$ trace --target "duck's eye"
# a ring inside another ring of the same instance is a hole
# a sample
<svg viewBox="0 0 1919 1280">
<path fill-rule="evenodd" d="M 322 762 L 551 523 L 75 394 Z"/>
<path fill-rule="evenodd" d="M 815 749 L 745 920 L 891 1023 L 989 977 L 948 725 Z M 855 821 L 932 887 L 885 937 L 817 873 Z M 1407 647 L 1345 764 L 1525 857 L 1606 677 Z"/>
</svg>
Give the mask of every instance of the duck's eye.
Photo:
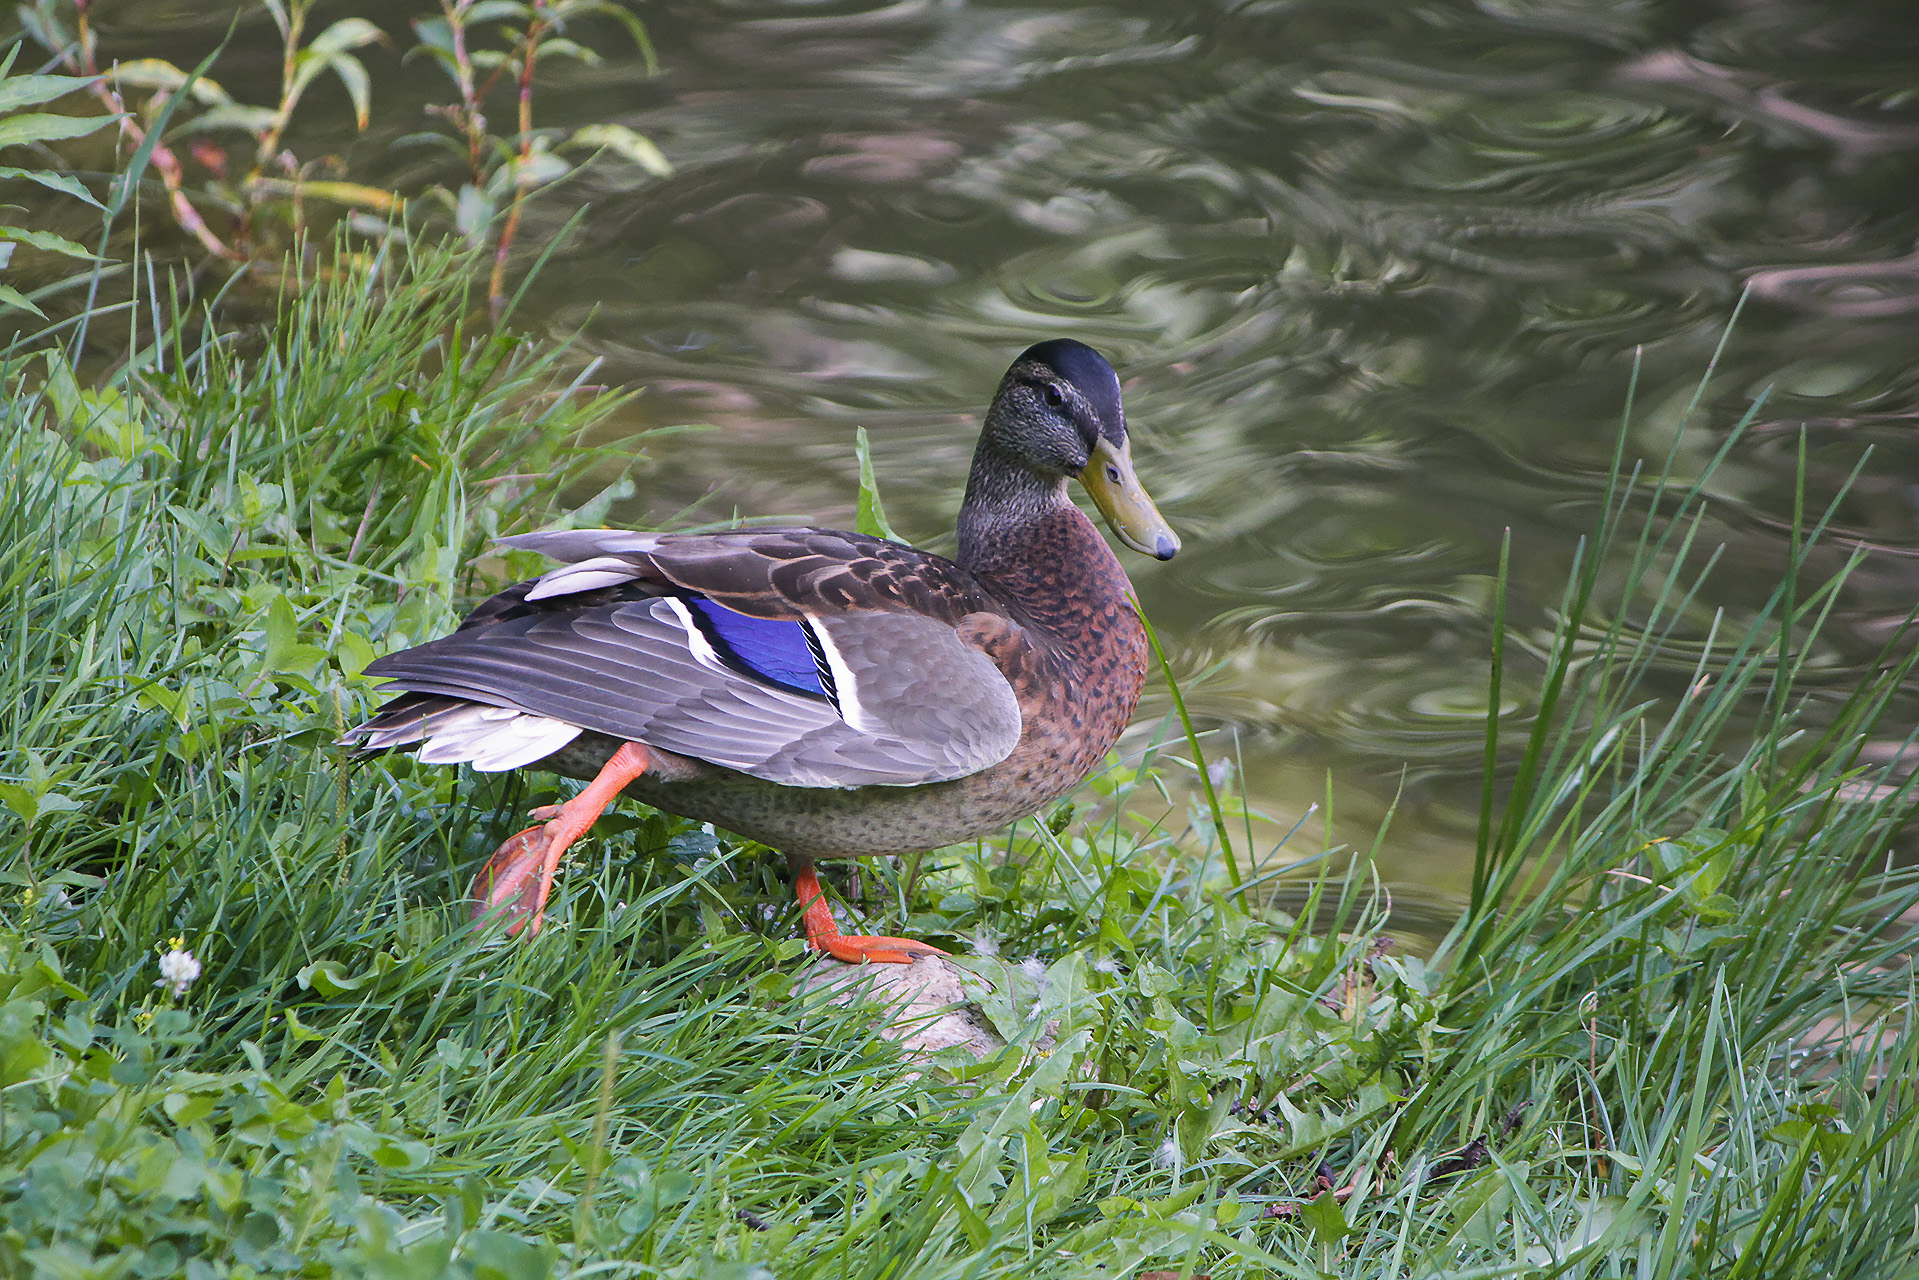
<svg viewBox="0 0 1919 1280">
<path fill-rule="evenodd" d="M 1106 476 L 1108 481 L 1117 484 L 1122 480 L 1120 469 L 1115 465 L 1109 463 L 1106 468 Z"/>
<path fill-rule="evenodd" d="M 1043 385 L 1042 392 L 1043 398 L 1048 406 L 1056 409 L 1062 407 L 1064 403 L 1064 398 L 1059 388 L 1051 384 Z"/>
</svg>

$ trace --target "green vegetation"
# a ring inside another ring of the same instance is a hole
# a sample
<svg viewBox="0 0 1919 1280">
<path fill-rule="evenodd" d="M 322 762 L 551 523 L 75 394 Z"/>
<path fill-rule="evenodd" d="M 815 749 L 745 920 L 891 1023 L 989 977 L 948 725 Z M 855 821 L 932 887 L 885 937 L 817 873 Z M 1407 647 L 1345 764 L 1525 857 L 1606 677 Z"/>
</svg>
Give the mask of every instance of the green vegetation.
<svg viewBox="0 0 1919 1280">
<path fill-rule="evenodd" d="M 491 534 L 548 522 L 588 454 L 573 446 L 608 406 L 558 354 L 467 323 L 473 260 L 424 252 L 341 265 L 329 286 L 292 293 L 264 332 L 143 294 L 115 312 L 128 344 L 103 375 L 84 371 L 62 331 L 17 339 L 0 366 L 0 895 L 0 1276 L 359 1274 L 386 1276 L 1126 1277 L 1146 1269 L 1215 1276 L 1903 1276 L 1919 1274 L 1919 1040 L 1911 1021 L 1919 880 L 1890 862 L 1912 793 L 1886 763 L 1912 744 L 1890 709 L 1911 671 L 1903 638 L 1866 689 L 1821 682 L 1818 627 L 1840 592 L 1786 566 L 1757 628 L 1688 649 L 1671 639 L 1711 555 L 1690 541 L 1703 490 L 1620 475 L 1535 672 L 1500 663 L 1542 690 L 1531 724 L 1489 727 L 1487 817 L 1475 899 L 1432 957 L 1392 952 L 1362 857 L 1279 909 L 1277 865 L 1227 866 L 1221 840 L 1239 802 L 1215 790 L 1181 831 L 1152 825 L 1160 754 L 1107 772 L 1096 804 L 1030 824 L 1003 845 L 943 851 L 888 888 L 892 924 L 969 946 L 981 1007 L 1012 1047 L 915 1077 L 867 1013 L 795 993 L 803 956 L 773 859 L 632 805 L 581 846 L 539 939 L 515 944 L 468 928 L 464 881 L 549 783 L 345 758 L 331 742 L 374 696 L 358 673 L 375 653 L 449 628 L 466 599 L 534 562 L 479 557 Z M 201 963 L 197 981 L 166 984 L 159 958 L 184 948 Z M 1756 733 L 1728 727 L 1756 699 L 1766 708 Z"/>
<path fill-rule="evenodd" d="M 164 191 L 166 216 L 200 260 L 267 275 L 315 243 L 314 230 L 343 225 L 376 241 L 450 232 L 491 257 L 485 297 L 496 321 L 509 307 L 508 274 L 526 202 L 604 157 L 661 176 L 671 167 L 651 140 L 617 123 L 598 123 L 572 131 L 535 127 L 536 74 L 542 59 L 598 63 L 599 54 L 567 33 L 591 22 L 622 29 L 652 64 L 651 44 L 638 17 L 609 0 L 441 0 L 413 18 L 410 54 L 444 72 L 453 101 L 429 111 L 441 127 L 406 135 L 395 144 L 438 152 L 448 161 L 418 193 L 399 193 L 327 176 L 338 160 L 300 160 L 288 137 L 305 96 L 322 77 L 338 81 L 363 132 L 375 114 L 370 75 L 358 51 L 389 39 L 381 27 L 363 17 L 344 17 L 309 35 L 314 0 L 260 0 L 280 36 L 281 69 L 278 99 L 270 106 L 238 101 L 208 74 L 215 55 L 190 70 L 153 57 L 122 59 L 102 50 L 86 3 L 77 0 L 35 0 L 16 9 L 23 31 L 68 76 L 19 78 L 9 83 L 17 95 L 24 80 L 91 97 L 106 115 L 15 119 L 0 146 L 80 136 L 113 121 L 133 159 L 117 171 L 116 211 L 137 179 L 147 178 Z M 488 113 L 495 110 L 518 126 L 507 136 L 489 132 Z M 0 174 L 50 182 L 52 175 L 11 170 Z M 73 177 L 62 177 L 63 189 L 90 199 Z M 409 216 L 406 194 L 418 194 L 421 213 Z M 13 110 L 24 99 L 0 99 L 0 110 Z"/>
</svg>

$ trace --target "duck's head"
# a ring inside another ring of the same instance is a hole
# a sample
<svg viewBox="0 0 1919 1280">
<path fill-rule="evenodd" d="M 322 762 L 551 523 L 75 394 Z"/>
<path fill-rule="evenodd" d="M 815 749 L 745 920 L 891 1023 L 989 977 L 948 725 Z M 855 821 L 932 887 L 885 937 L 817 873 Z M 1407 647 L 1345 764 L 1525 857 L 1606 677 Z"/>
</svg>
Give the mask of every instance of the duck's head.
<svg viewBox="0 0 1919 1280">
<path fill-rule="evenodd" d="M 1080 481 L 1116 536 L 1129 547 L 1164 561 L 1178 552 L 1180 542 L 1138 482 L 1132 462 L 1118 378 L 1110 364 L 1093 348 L 1072 339 L 1054 339 L 1030 347 L 1010 366 L 988 414 L 981 446 L 1045 482 L 1057 485 L 1069 477 Z"/>
</svg>

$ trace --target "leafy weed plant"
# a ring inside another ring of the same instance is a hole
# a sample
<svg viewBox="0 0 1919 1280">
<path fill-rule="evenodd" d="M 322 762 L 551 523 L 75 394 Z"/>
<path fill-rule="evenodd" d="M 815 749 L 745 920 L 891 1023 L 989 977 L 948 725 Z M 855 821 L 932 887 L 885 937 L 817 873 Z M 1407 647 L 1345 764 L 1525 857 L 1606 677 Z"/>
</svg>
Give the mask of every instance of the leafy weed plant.
<svg viewBox="0 0 1919 1280">
<path fill-rule="evenodd" d="M 385 29 L 364 17 L 343 16 L 313 32 L 313 0 L 257 0 L 278 31 L 283 51 L 278 97 L 270 106 L 239 101 L 211 76 L 219 50 L 190 70 L 158 58 L 114 59 L 103 52 L 89 4 L 66 0 L 36 0 L 18 9 L 23 29 L 68 74 L 65 85 L 94 98 L 106 116 L 41 116 L 30 134 L 17 117 L 1 144 L 51 141 L 82 135 L 114 121 L 127 148 L 115 171 L 157 177 L 170 221 L 197 245 L 196 256 L 273 278 L 283 257 L 325 240 L 324 231 L 339 223 L 379 240 L 396 236 L 431 243 L 442 228 L 407 216 L 407 196 L 418 193 L 476 253 L 471 263 L 486 274 L 486 302 L 497 321 L 511 301 L 508 277 L 526 201 L 605 158 L 660 176 L 671 170 L 653 142 L 627 127 L 605 121 L 569 131 L 537 128 L 533 119 L 540 60 L 596 63 L 600 55 L 569 33 L 594 22 L 619 26 L 651 58 L 645 27 L 628 8 L 601 0 L 441 0 L 437 14 L 424 4 L 410 25 L 416 41 L 405 53 L 444 70 L 455 100 L 428 110 L 447 129 L 409 133 L 398 144 L 441 149 L 454 159 L 448 179 L 416 192 L 396 192 L 335 176 L 337 159 L 301 161 L 289 139 L 303 100 L 324 76 L 337 81 L 348 97 L 356 129 L 366 131 L 376 111 L 366 57 L 390 40 Z M 489 112 L 507 102 L 516 128 L 506 135 L 491 132 Z M 308 273 L 324 273 L 332 260 L 322 253 L 306 263 Z M 0 111 L 15 105 L 24 78 L 14 79 Z M 90 199 L 70 175 L 62 188 Z M 0 302 L 19 302 L 0 290 Z M 329 215 L 315 220 L 315 204 Z"/>
</svg>

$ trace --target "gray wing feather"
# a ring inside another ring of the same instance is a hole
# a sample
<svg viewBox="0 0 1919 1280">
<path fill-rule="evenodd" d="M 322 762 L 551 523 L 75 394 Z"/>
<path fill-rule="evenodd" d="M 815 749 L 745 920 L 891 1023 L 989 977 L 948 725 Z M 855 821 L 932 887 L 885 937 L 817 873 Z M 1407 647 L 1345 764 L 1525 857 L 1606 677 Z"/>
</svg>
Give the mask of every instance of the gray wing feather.
<svg viewBox="0 0 1919 1280">
<path fill-rule="evenodd" d="M 538 552 L 563 563 L 569 564 L 596 557 L 630 554 L 644 554 L 655 549 L 664 535 L 612 529 L 576 529 L 540 532 L 503 537 L 495 540 L 498 545 Z"/>
<path fill-rule="evenodd" d="M 562 563 L 562 567 L 544 574 L 526 594 L 525 600 L 534 601 L 625 584 L 645 576 L 645 560 L 629 557 L 641 557 L 657 548 L 661 536 L 620 530 L 580 529 L 525 534 L 496 539 L 497 545 L 540 552 Z"/>
<path fill-rule="evenodd" d="M 671 601 L 657 597 L 513 624 L 510 637 L 496 627 L 477 634 L 462 632 L 382 660 L 379 672 L 406 689 L 504 707 L 644 743 L 791 786 L 913 785 L 965 776 L 1004 758 L 1018 742 L 1021 718 L 1013 691 L 991 661 L 938 620 L 894 613 L 813 619 L 840 669 L 836 679 L 845 717 L 821 699 L 769 686 L 700 655 Z"/>
<path fill-rule="evenodd" d="M 1011 686 L 988 656 L 964 642 L 953 628 L 937 620 L 912 614 L 860 614 L 817 617 L 812 623 L 824 636 L 846 720 L 857 728 L 913 744 L 916 756 L 947 777 L 964 776 L 1005 758 L 1016 746 L 1022 730 L 1022 714 Z"/>
</svg>

